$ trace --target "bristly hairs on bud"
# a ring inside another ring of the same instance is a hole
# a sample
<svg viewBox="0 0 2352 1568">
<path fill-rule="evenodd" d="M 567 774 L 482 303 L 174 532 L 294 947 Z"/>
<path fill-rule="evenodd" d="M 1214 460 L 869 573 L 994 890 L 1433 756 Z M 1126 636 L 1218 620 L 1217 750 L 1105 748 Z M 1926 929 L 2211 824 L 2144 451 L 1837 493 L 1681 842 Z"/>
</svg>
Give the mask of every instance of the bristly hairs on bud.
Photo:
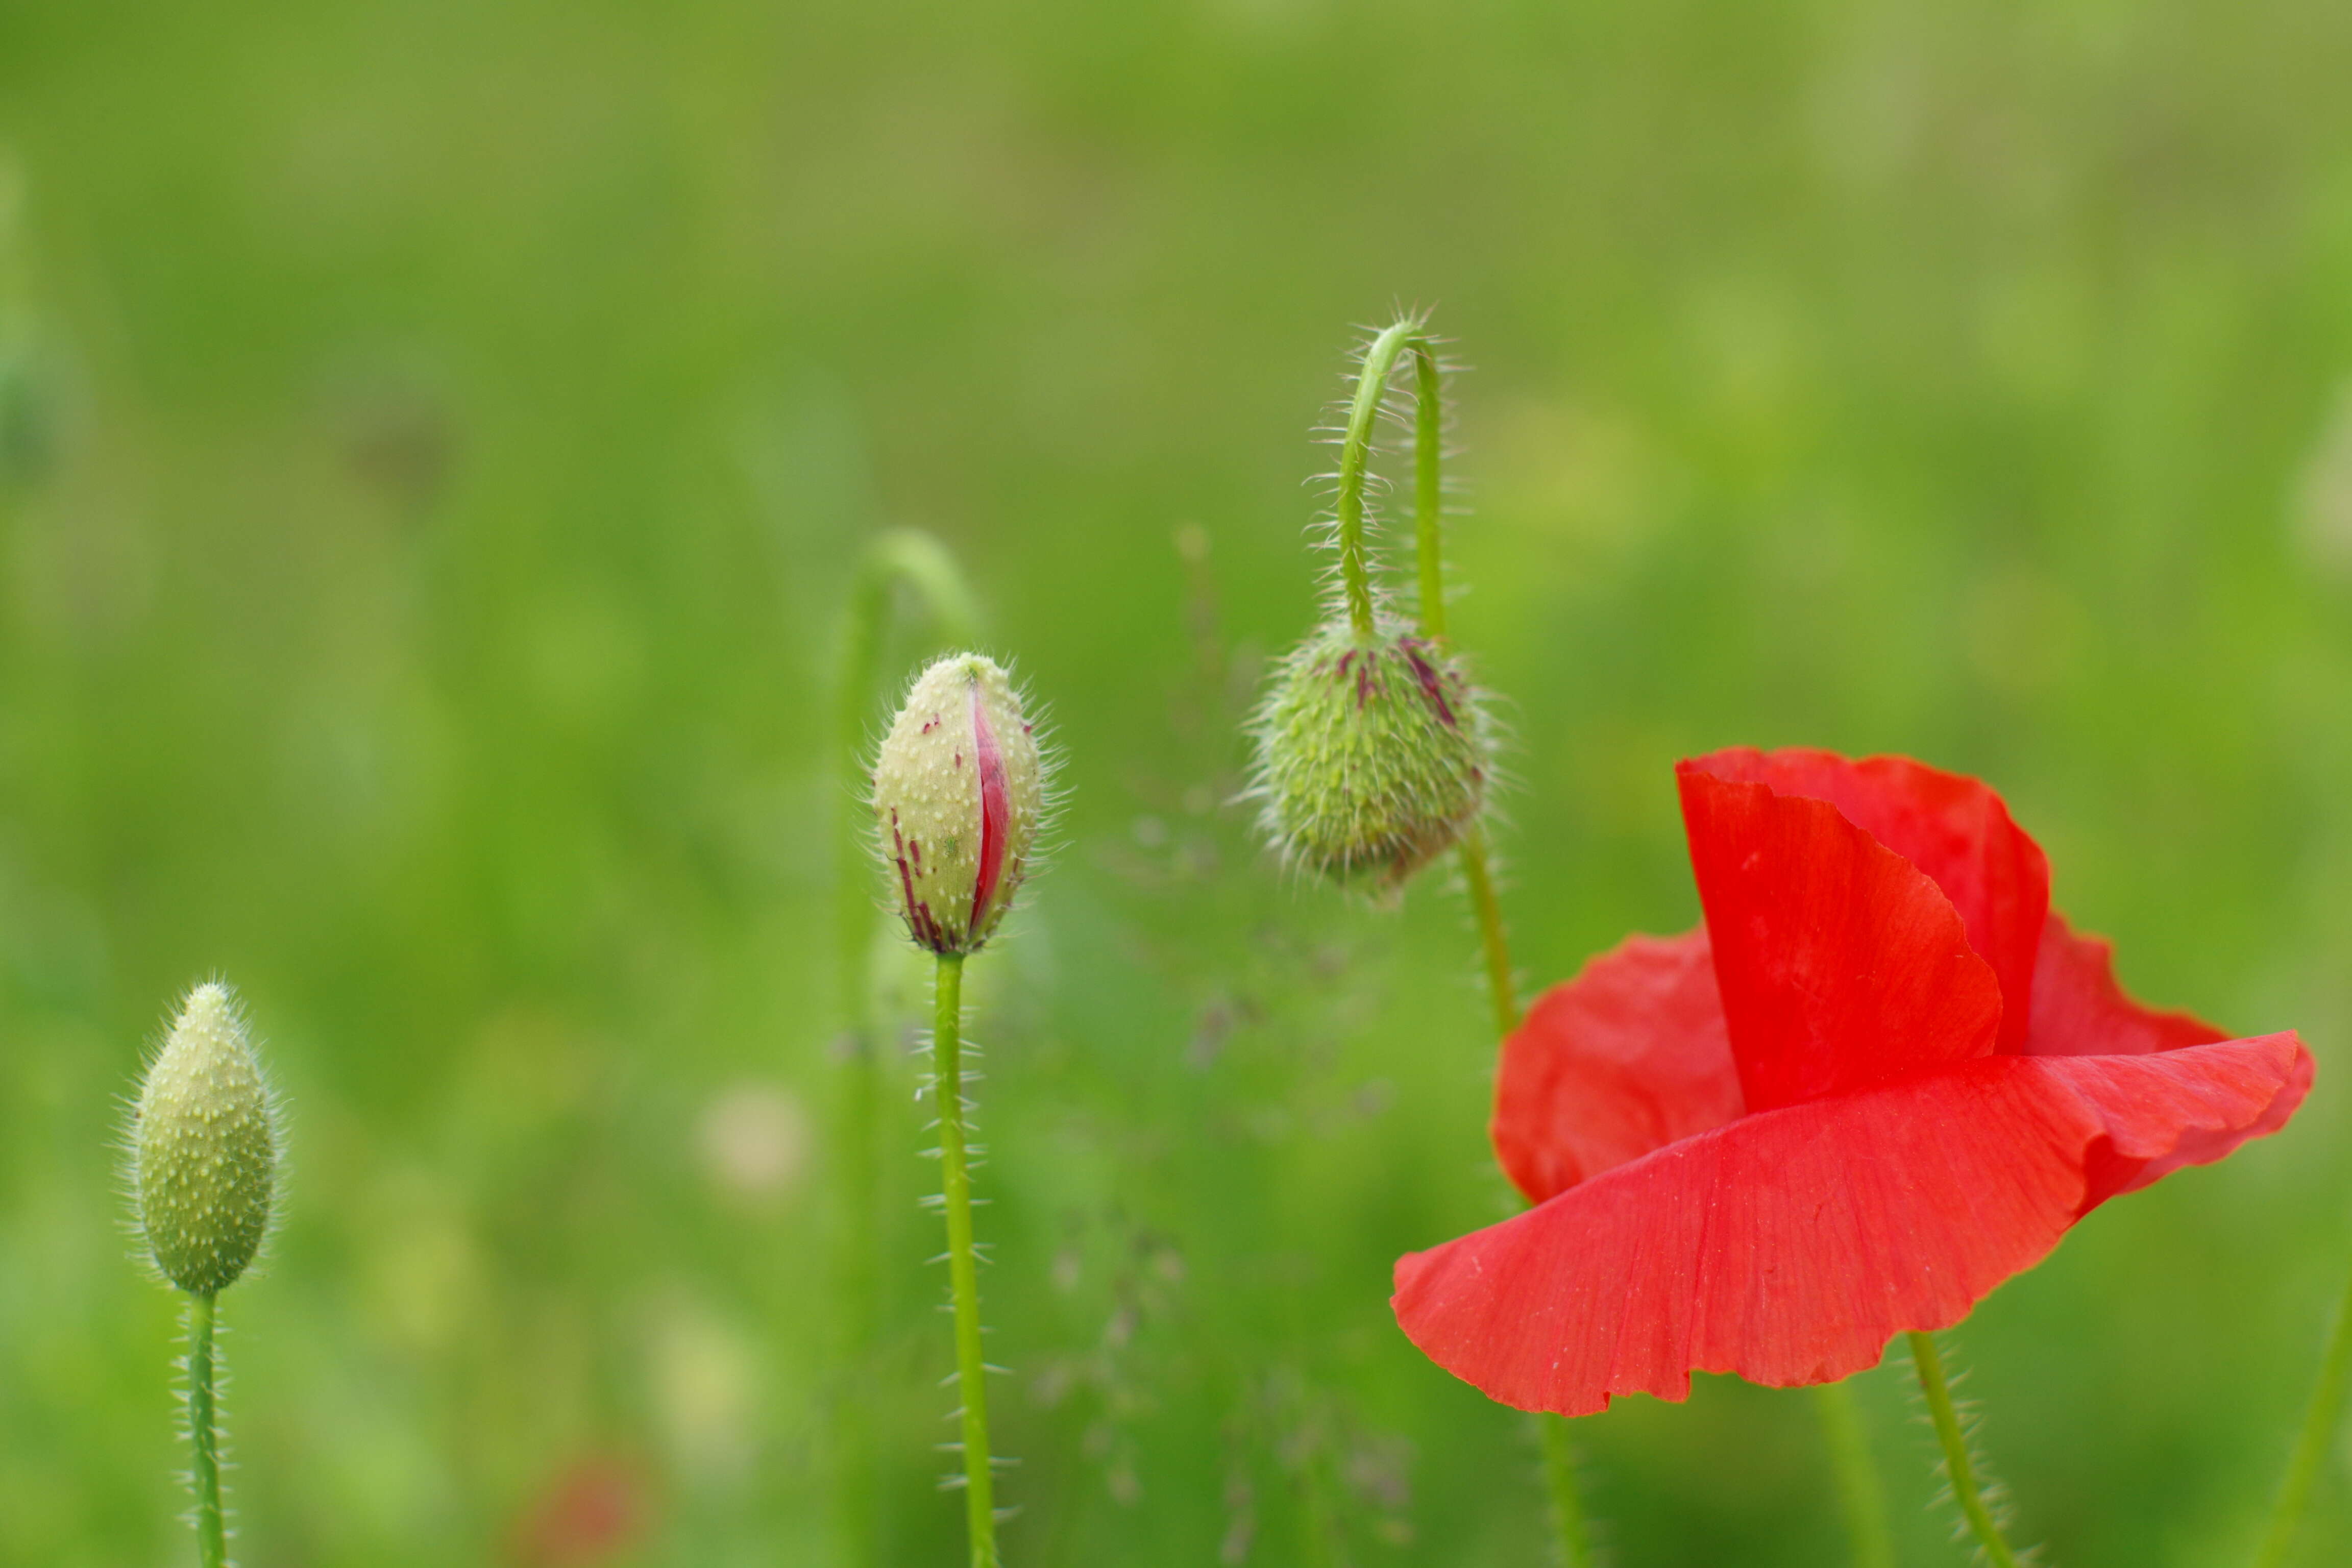
<svg viewBox="0 0 2352 1568">
<path fill-rule="evenodd" d="M 224 1378 L 216 1352 L 216 1297 L 250 1269 L 275 1228 L 283 1165 L 283 1109 L 253 1047 L 249 1022 L 228 985 L 213 978 L 191 988 L 149 1061 L 125 1128 L 125 1181 L 146 1260 L 157 1275 L 186 1293 L 189 1350 L 184 1363 L 184 1426 L 194 1459 L 189 1475 L 201 1568 L 227 1568 L 227 1523 L 221 1486 L 225 1436 L 218 1409 Z"/>
<path fill-rule="evenodd" d="M 277 1229 L 284 1164 L 285 1104 L 256 1050 L 248 1014 L 233 988 L 215 976 L 190 987 L 148 1055 L 138 1094 L 128 1101 L 121 1141 L 122 1182 L 142 1264 L 156 1279 L 194 1295 L 215 1294 L 246 1275 L 265 1255 Z"/>
<path fill-rule="evenodd" d="M 1058 759 L 1046 713 L 1006 666 L 984 655 L 964 651 L 934 660 L 912 678 L 890 726 L 873 752 L 871 802 L 878 852 L 893 904 L 914 943 L 936 954 L 974 952 L 995 933 L 1029 878 L 1051 853 L 1049 835 L 1059 811 Z"/>
<path fill-rule="evenodd" d="M 1391 894 L 1431 858 L 1474 835 L 1494 775 L 1495 730 L 1486 696 L 1472 680 L 1447 635 L 1443 545 L 1447 373 L 1423 311 L 1412 311 L 1366 337 L 1330 436 L 1341 448 L 1329 509 L 1315 525 L 1336 560 L 1327 577 L 1325 624 L 1284 658 L 1250 725 L 1255 756 L 1246 796 L 1261 803 L 1261 832 L 1286 867 L 1348 881 L 1370 874 Z M 1370 467 L 1382 421 L 1411 433 L 1414 461 L 1418 634 L 1408 630 L 1372 561 L 1381 479 Z M 1411 406 L 1391 382 L 1402 357 L 1414 363 Z"/>
</svg>

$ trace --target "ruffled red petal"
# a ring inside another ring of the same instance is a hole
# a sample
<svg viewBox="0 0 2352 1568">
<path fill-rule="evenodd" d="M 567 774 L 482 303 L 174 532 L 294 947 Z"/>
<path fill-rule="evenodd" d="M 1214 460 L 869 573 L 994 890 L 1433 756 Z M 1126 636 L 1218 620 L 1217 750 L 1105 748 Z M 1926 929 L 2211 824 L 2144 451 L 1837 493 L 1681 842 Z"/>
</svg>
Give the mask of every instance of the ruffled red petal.
<svg viewBox="0 0 2352 1568">
<path fill-rule="evenodd" d="M 2133 1002 L 2121 989 L 2113 973 L 2112 946 L 2103 939 L 2074 934 L 2062 916 L 2053 910 L 2044 931 L 2035 983 L 2031 1030 L 2023 1046 L 2024 1054 L 2045 1056 L 2117 1055 L 2168 1050 L 2226 1039 L 2224 1033 L 2186 1013 L 2151 1010 Z"/>
<path fill-rule="evenodd" d="M 1925 873 L 1821 799 L 1777 793 L 1766 784 L 1717 776 L 1705 762 L 1681 763 L 1677 773 L 1692 859 L 1712 947 L 1730 1047 L 1750 1112 L 1856 1089 L 1987 1055 L 1994 1050 L 2003 1011 L 2000 983 L 1973 949 L 1952 902 Z"/>
<path fill-rule="evenodd" d="M 1692 1370 L 1732 1373 L 1780 1387 L 1834 1380 L 1874 1363 L 1894 1333 L 1950 1326 L 2000 1281 L 2040 1260 L 2087 1207 L 2185 1163 L 2210 1161 L 2284 1123 L 2310 1084 L 2311 1058 L 2292 1033 L 2137 1057 L 1992 1057 L 1932 1075 L 1744 1117 L 1605 1172 L 1504 1223 L 1398 1262 L 1392 1306 L 1405 1332 L 1436 1363 L 1506 1404 L 1572 1415 L 1595 1413 L 1622 1393 L 1685 1398 Z"/>
<path fill-rule="evenodd" d="M 1980 781 L 1935 769 L 1902 756 L 1878 756 L 1854 761 L 1826 752 L 1794 747 L 1768 752 L 1733 747 L 1685 765 L 1718 778 L 1765 784 L 1778 794 L 1827 801 L 1851 822 L 1927 875 L 1958 910 L 1970 947 L 1991 966 L 2006 1004 L 1997 1049 L 2021 1050 L 2027 1033 L 2049 892 L 2049 864 L 2039 846 L 2014 823 L 2000 796 Z"/>
<path fill-rule="evenodd" d="M 1491 1132 L 1498 1158 L 1512 1182 L 1534 1203 L 1666 1144 L 1717 1126 L 1742 1113 L 1743 1100 L 1730 1050 L 1706 933 L 1703 928 L 1669 939 L 1637 934 L 1588 963 L 1575 978 L 1549 989 L 1503 1047 Z"/>
</svg>

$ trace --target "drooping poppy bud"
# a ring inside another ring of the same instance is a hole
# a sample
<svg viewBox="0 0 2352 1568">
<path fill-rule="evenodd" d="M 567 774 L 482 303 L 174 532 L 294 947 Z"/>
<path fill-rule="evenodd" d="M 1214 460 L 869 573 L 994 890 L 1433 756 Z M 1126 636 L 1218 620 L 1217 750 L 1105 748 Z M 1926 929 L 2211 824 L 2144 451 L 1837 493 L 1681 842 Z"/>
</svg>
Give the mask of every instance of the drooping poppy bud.
<svg viewBox="0 0 2352 1568">
<path fill-rule="evenodd" d="M 1045 808 L 1045 763 L 1019 694 L 1003 669 L 984 656 L 961 653 L 934 662 L 914 682 L 876 759 L 872 802 L 881 845 L 909 934 L 918 944 L 940 954 L 976 951 L 992 934 L 1024 879 Z"/>
<path fill-rule="evenodd" d="M 131 1139 L 134 1181 L 141 1225 L 158 1268 L 172 1283 L 197 1296 L 211 1296 L 236 1281 L 252 1262 L 268 1230 L 276 1193 L 280 1138 L 276 1104 L 232 994 L 221 983 L 205 983 L 191 992 L 146 1076 L 133 1114 Z"/>
<path fill-rule="evenodd" d="M 1482 808 L 1491 746 L 1479 695 L 1449 653 L 1425 639 L 1387 629 L 1361 635 L 1341 621 L 1318 630 L 1285 658 L 1255 721 L 1257 758 L 1253 794 L 1263 801 L 1262 830 L 1285 860 L 1342 881 L 1372 873 L 1392 888 L 1458 839 Z"/>
</svg>

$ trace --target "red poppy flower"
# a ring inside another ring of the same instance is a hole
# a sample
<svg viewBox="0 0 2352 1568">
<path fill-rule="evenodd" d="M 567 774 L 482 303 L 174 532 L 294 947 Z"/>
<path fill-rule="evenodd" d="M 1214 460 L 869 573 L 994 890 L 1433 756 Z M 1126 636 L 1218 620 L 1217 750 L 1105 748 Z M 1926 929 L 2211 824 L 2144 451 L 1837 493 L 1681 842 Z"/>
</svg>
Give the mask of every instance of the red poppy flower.
<svg viewBox="0 0 2352 1568">
<path fill-rule="evenodd" d="M 2047 860 L 1987 786 L 1906 760 L 1738 749 L 1679 764 L 1678 782 L 1705 925 L 1676 939 L 1634 936 L 1546 994 L 1505 1047 L 1492 1135 L 1505 1170 L 1535 1206 L 1512 1219 L 1398 1262 L 1393 1306 L 1403 1330 L 1433 1360 L 1505 1404 L 1571 1415 L 1593 1413 L 1628 1391 L 1685 1398 L 1693 1369 L 1786 1386 L 1832 1381 L 1875 1364 L 1894 1334 L 1955 1324 L 2000 1281 L 2041 1260 L 2093 1206 L 2281 1128 L 2308 1090 L 2314 1064 L 2293 1032 L 2231 1041 L 2193 1017 L 2143 1009 L 2117 988 L 2106 943 L 2074 934 L 2048 906 Z"/>
</svg>

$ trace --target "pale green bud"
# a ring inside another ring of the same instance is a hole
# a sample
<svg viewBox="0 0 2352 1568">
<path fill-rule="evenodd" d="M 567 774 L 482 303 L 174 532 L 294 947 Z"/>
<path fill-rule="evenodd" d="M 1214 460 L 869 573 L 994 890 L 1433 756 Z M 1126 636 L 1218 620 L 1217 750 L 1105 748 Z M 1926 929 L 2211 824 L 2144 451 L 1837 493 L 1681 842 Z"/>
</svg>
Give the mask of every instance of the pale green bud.
<svg viewBox="0 0 2352 1568">
<path fill-rule="evenodd" d="M 1263 802 L 1262 830 L 1286 861 L 1340 880 L 1374 874 L 1392 888 L 1456 841 L 1482 810 L 1491 746 L 1481 699 L 1450 655 L 1436 644 L 1390 630 L 1360 635 L 1342 621 L 1321 628 L 1284 659 L 1254 724 L 1257 753 L 1253 794 Z"/>
<path fill-rule="evenodd" d="M 999 665 L 977 654 L 960 654 L 938 660 L 918 677 L 876 759 L 872 801 L 881 847 L 909 934 L 918 944 L 940 953 L 965 953 L 978 949 L 994 931 L 1024 879 L 1045 806 L 1045 764 L 1018 692 Z"/>
<path fill-rule="evenodd" d="M 269 1225 L 276 1191 L 280 1141 L 276 1105 L 231 993 L 219 983 L 205 983 L 191 992 L 145 1077 L 131 1123 L 132 1175 L 141 1225 L 158 1268 L 172 1283 L 195 1295 L 213 1295 L 238 1279 L 257 1253 Z"/>
</svg>

